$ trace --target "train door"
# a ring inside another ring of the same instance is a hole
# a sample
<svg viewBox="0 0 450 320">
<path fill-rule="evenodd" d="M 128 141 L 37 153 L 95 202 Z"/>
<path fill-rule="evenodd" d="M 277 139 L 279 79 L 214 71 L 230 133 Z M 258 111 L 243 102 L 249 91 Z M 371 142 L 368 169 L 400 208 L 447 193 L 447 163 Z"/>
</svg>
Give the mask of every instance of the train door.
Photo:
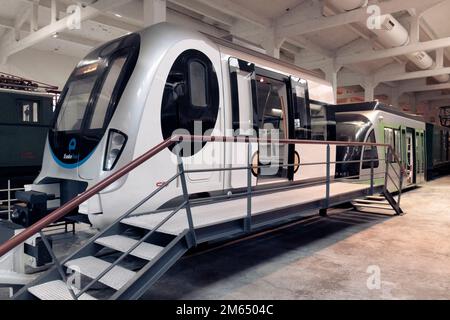
<svg viewBox="0 0 450 320">
<path fill-rule="evenodd" d="M 234 58 L 229 58 L 232 124 L 233 134 L 237 136 L 252 136 L 267 140 L 251 145 L 251 163 L 261 167 L 253 171 L 254 184 L 260 184 L 285 181 L 289 180 L 289 174 L 286 166 L 289 160 L 289 147 L 276 141 L 280 139 L 285 139 L 289 137 L 288 108 L 288 79 L 282 75 L 264 69 L 258 68 L 252 63 Z M 237 143 L 232 149 L 228 149 L 227 162 L 234 166 L 238 158 L 244 158 L 248 151 Z M 246 185 L 246 179 L 242 172 L 233 171 L 231 175 L 231 186 L 234 188 Z"/>
<path fill-rule="evenodd" d="M 256 72 L 257 125 L 260 141 L 258 148 L 258 161 L 261 167 L 257 172 L 258 180 L 258 184 L 287 180 L 289 179 L 287 164 L 289 163 L 289 145 L 279 143 L 276 141 L 289 138 L 288 105 L 288 93 L 287 78 L 283 76 L 258 68 L 257 67 Z"/>
<path fill-rule="evenodd" d="M 406 155 L 406 168 L 407 172 L 406 179 L 406 184 L 411 184 L 416 183 L 416 157 L 415 138 L 414 129 L 410 128 L 407 128 L 406 131 L 405 139 Z"/>
<path fill-rule="evenodd" d="M 415 138 L 415 146 L 416 168 L 416 183 L 420 183 L 424 182 L 425 166 L 425 151 L 424 136 L 424 132 L 422 131 L 416 131 Z"/>
<path fill-rule="evenodd" d="M 372 164 L 373 162 L 374 175 L 377 174 L 375 170 L 379 167 L 378 150 L 377 146 L 363 146 L 362 149 L 362 158 L 360 172 L 360 179 L 367 181 L 371 178 Z M 375 133 L 375 129 L 370 129 L 365 139 L 365 143 L 377 143 Z"/>
<path fill-rule="evenodd" d="M 290 77 L 290 81 L 292 90 L 292 109 L 290 119 L 290 127 L 291 129 L 289 133 L 291 139 L 306 140 L 311 139 L 311 113 L 309 99 L 308 84 L 306 80 L 293 77 Z M 294 181 L 306 176 L 305 172 L 311 173 L 312 170 L 300 171 L 300 162 L 305 160 L 305 158 L 310 162 L 321 162 L 314 159 L 309 159 L 312 157 L 317 157 L 317 155 L 323 154 L 320 145 L 303 145 L 298 144 L 294 145 L 289 145 L 289 164 L 295 164 L 295 166 L 289 168 L 288 177 Z"/>
</svg>

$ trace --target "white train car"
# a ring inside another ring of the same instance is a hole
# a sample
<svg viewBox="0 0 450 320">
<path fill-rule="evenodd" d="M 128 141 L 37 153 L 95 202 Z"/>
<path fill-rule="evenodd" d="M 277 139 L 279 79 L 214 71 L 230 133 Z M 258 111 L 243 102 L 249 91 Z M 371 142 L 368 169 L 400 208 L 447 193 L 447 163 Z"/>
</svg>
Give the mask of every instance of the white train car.
<svg viewBox="0 0 450 320">
<path fill-rule="evenodd" d="M 253 135 L 295 139 L 335 140 L 334 114 L 327 105 L 335 103 L 331 85 L 315 74 L 248 49 L 165 23 L 161 23 L 105 44 L 94 50 L 78 64 L 68 80 L 57 107 L 55 121 L 46 143 L 42 171 L 33 184 L 26 187 L 28 192 L 35 191 L 52 195 L 47 202 L 48 210 L 58 207 L 175 133 L 214 135 L 218 136 Z M 81 205 L 78 212 L 88 215 L 90 221 L 98 228 L 108 224 L 177 172 L 176 157 L 172 148 L 168 148 Z M 325 162 L 326 156 L 325 145 L 299 145 L 295 147 L 272 143 L 251 145 L 252 162 L 276 162 L 275 170 L 260 170 L 254 173 L 252 184 L 263 187 L 268 184 L 288 184 L 325 177 L 325 165 L 303 169 L 281 167 L 289 163 Z M 243 144 L 208 142 L 183 152 L 183 161 L 187 170 L 192 169 L 222 168 L 247 165 L 247 146 Z M 193 172 L 187 175 L 189 194 L 199 197 L 235 192 L 246 185 L 246 174 L 236 171 Z M 136 213 L 146 212 L 172 204 L 181 196 L 180 183 L 175 183 L 139 208 Z M 336 148 L 331 146 L 331 160 L 335 157 Z"/>
<path fill-rule="evenodd" d="M 425 149 L 426 124 L 421 118 L 394 110 L 376 101 L 370 102 L 339 105 L 335 107 L 337 141 L 344 141 L 369 142 L 391 145 L 406 170 L 406 175 L 403 182 L 403 187 L 421 184 L 425 181 L 426 156 Z M 379 175 L 384 175 L 386 164 L 386 148 L 352 147 L 337 147 L 337 161 L 348 161 L 344 164 L 338 164 L 336 170 L 336 177 L 351 177 L 355 179 L 367 180 L 371 170 L 370 159 L 376 159 L 374 166 L 375 173 L 382 179 Z M 395 170 L 399 173 L 399 168 L 392 157 L 387 160 L 392 162 Z M 354 161 L 358 162 L 349 163 L 349 161 Z M 391 172 L 392 177 L 396 175 Z"/>
</svg>

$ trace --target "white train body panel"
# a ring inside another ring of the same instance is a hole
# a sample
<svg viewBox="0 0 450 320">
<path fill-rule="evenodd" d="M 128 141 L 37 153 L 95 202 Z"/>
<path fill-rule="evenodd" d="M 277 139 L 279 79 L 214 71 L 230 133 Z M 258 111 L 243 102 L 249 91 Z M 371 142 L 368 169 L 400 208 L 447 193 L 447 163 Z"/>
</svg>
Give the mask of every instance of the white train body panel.
<svg viewBox="0 0 450 320">
<path fill-rule="evenodd" d="M 230 77 L 228 62 L 230 57 L 248 60 L 257 66 L 287 76 L 294 76 L 308 81 L 310 98 L 325 103 L 331 104 L 335 103 L 331 84 L 308 73 L 301 73 L 297 67 L 290 68 L 283 64 L 277 64 L 273 61 L 225 47 L 216 43 L 202 34 L 181 29 L 169 24 L 164 23 L 139 31 L 140 43 L 136 64 L 103 134 L 94 148 L 83 160 L 78 161 L 75 165 L 62 163 L 54 152 L 50 135 L 45 148 L 42 170 L 31 189 L 44 190 L 43 186 L 67 181 L 84 182 L 89 188 L 164 140 L 161 119 L 161 104 L 168 76 L 174 63 L 183 52 L 194 49 L 207 56 L 216 72 L 218 83 L 218 111 L 212 135 L 220 135 L 232 136 L 231 98 Z M 88 214 L 91 221 L 95 226 L 101 227 L 110 223 L 170 178 L 177 173 L 177 159 L 173 152 L 166 149 L 80 206 L 80 212 Z M 200 151 L 191 156 L 183 157 L 184 166 L 186 170 L 240 166 L 248 164 L 248 144 L 218 143 L 207 143 Z M 188 190 L 190 194 L 198 194 L 210 192 L 223 192 L 247 186 L 247 171 L 217 171 L 217 172 L 187 173 Z M 180 181 L 177 180 L 139 208 L 136 213 L 149 212 L 182 195 Z M 119 155 L 113 169 L 108 171 L 104 169 L 108 147 L 108 138 L 112 130 L 117 131 L 126 135 L 125 146 Z M 322 162 L 326 161 L 326 145 L 296 145 L 295 150 L 300 154 L 300 163 Z M 293 181 L 319 178 L 325 176 L 325 166 L 301 166 L 294 176 Z M 335 159 L 336 148 L 331 146 L 330 159 Z M 258 144 L 252 144 L 251 148 L 252 154 L 258 150 Z M 252 175 L 252 185 L 258 184 L 258 179 Z M 72 139 L 67 148 L 70 157 Z M 67 150 L 62 150 L 62 155 L 66 156 Z M 330 173 L 334 176 L 334 164 Z"/>
</svg>

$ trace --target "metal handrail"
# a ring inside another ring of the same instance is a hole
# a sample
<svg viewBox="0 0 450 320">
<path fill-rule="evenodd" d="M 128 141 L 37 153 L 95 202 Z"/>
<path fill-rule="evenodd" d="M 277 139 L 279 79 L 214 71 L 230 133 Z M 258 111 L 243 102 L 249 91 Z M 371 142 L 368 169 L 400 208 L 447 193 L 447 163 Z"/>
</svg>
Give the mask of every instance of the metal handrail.
<svg viewBox="0 0 450 320">
<path fill-rule="evenodd" d="M 356 142 L 325 141 L 286 139 L 262 139 L 251 136 L 203 136 L 175 135 L 163 141 L 140 156 L 90 188 L 69 201 L 65 204 L 13 237 L 4 243 L 0 245 L 0 257 L 25 241 L 29 238 L 43 229 L 66 215 L 81 204 L 113 183 L 156 155 L 163 150 L 178 142 L 187 141 L 196 142 L 232 142 L 237 143 L 241 142 L 248 143 L 258 142 L 269 143 L 273 141 L 282 144 L 302 144 L 348 146 L 370 146 L 385 147 L 390 150 L 393 148 L 388 144 Z M 394 157 L 397 158 L 394 152 Z"/>
<path fill-rule="evenodd" d="M 63 280 L 68 281 L 63 270 L 63 265 L 73 257 L 68 257 L 61 263 L 54 254 L 45 236 L 41 230 L 49 224 L 59 219 L 74 208 L 111 184 L 160 152 L 175 143 L 183 141 L 196 141 L 243 142 L 248 143 L 248 165 L 243 167 L 190 170 L 185 172 L 180 152 L 176 152 L 178 159 L 178 172 L 155 190 L 123 214 L 104 230 L 100 232 L 90 240 L 92 242 L 107 232 L 123 219 L 130 216 L 134 211 L 180 176 L 184 201 L 151 230 L 124 252 L 112 263 L 85 286 L 75 293 L 70 285 L 69 292 L 73 299 L 78 299 L 82 295 L 154 233 L 178 212 L 182 209 L 186 210 L 192 244 L 196 245 L 196 237 L 190 205 L 190 201 L 185 178 L 185 173 L 207 171 L 232 170 L 248 170 L 247 177 L 247 215 L 245 225 L 245 231 L 251 231 L 251 199 L 253 191 L 251 184 L 251 171 L 256 168 L 261 169 L 264 165 L 253 166 L 250 161 L 251 155 L 251 142 L 261 142 L 270 143 L 272 139 L 259 139 L 255 137 L 215 137 L 193 136 L 175 136 L 164 141 L 134 160 L 67 203 L 10 240 L 0 247 L 0 256 L 19 243 L 26 240 L 28 233 L 32 235 L 39 232 Z M 330 164 L 344 163 L 347 161 L 330 161 L 330 145 L 379 146 L 388 147 L 388 153 L 393 151 L 389 145 L 372 143 L 338 142 L 282 139 L 275 141 L 279 144 L 315 144 L 326 145 L 326 162 L 305 163 L 301 165 L 326 165 L 326 189 L 325 206 L 329 205 L 331 179 L 330 174 Z M 381 161 L 373 158 L 369 160 L 362 160 L 354 162 L 370 162 L 371 166 L 370 181 L 370 189 L 372 195 L 375 175 L 373 165 L 375 161 Z M 299 164 L 283 164 L 278 167 L 286 168 L 300 166 Z M 386 177 L 392 178 L 386 171 Z"/>
</svg>

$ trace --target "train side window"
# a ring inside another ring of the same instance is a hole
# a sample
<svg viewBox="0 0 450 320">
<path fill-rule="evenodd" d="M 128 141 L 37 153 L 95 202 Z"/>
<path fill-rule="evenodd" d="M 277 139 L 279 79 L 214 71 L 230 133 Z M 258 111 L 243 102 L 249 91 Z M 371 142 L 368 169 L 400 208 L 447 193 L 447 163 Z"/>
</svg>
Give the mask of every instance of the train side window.
<svg viewBox="0 0 450 320">
<path fill-rule="evenodd" d="M 310 111 L 308 93 L 308 88 L 307 81 L 301 79 L 296 81 L 291 78 L 291 82 L 292 90 L 294 105 L 294 135 L 296 139 L 308 139 L 310 135 L 310 125 L 309 127 L 310 119 Z"/>
<path fill-rule="evenodd" d="M 198 107 L 207 107 L 207 73 L 206 66 L 201 62 L 197 60 L 192 60 L 189 64 L 189 84 L 191 104 Z"/>
<path fill-rule="evenodd" d="M 219 103 L 219 91 L 217 74 L 212 63 L 206 55 L 199 51 L 191 49 L 187 50 L 180 54 L 173 64 L 166 80 L 161 107 L 161 127 L 163 138 L 166 139 L 170 137 L 177 131 L 181 133 L 194 135 L 210 133 L 215 126 L 218 117 Z M 194 149 L 190 156 L 202 149 L 194 145 Z M 183 153 L 183 157 L 189 154 Z M 196 131 L 201 129 L 201 133 Z"/>
<path fill-rule="evenodd" d="M 402 161 L 402 154 L 401 141 L 401 137 L 400 130 L 396 129 L 394 129 L 394 138 L 395 152 L 399 158 L 400 161 Z"/>
<path fill-rule="evenodd" d="M 379 165 L 377 148 L 378 147 L 374 146 L 369 147 L 365 146 L 364 148 L 363 157 L 362 169 L 370 169 L 371 167 L 371 161 L 369 160 L 374 160 L 373 163 L 373 167 L 378 169 Z M 366 141 L 366 142 L 371 143 L 376 143 L 375 133 L 373 129 L 369 135 Z"/>
<path fill-rule="evenodd" d="M 21 115 L 21 121 L 27 123 L 35 123 L 39 122 L 39 103 L 35 101 L 31 101 L 19 100 L 18 102 Z"/>
<path fill-rule="evenodd" d="M 327 136 L 327 125 L 328 125 L 325 106 L 314 103 L 310 103 L 311 117 L 311 140 L 319 140 L 326 141 L 328 137 Z"/>
<path fill-rule="evenodd" d="M 253 136 L 257 134 L 256 132 L 258 127 L 257 120 L 256 78 L 255 65 L 252 63 L 241 60 L 231 57 L 229 60 L 230 83 L 232 114 L 232 128 L 235 136 L 243 135 L 248 136 Z"/>
<path fill-rule="evenodd" d="M 392 148 L 392 150 L 395 150 L 395 142 L 394 133 L 394 129 L 390 128 L 384 128 L 384 142 L 385 144 L 389 144 Z M 391 153 L 391 157 L 387 160 L 391 162 L 391 163 L 394 162 L 394 157 Z M 386 157 L 387 155 L 387 149 L 386 151 Z"/>
</svg>

